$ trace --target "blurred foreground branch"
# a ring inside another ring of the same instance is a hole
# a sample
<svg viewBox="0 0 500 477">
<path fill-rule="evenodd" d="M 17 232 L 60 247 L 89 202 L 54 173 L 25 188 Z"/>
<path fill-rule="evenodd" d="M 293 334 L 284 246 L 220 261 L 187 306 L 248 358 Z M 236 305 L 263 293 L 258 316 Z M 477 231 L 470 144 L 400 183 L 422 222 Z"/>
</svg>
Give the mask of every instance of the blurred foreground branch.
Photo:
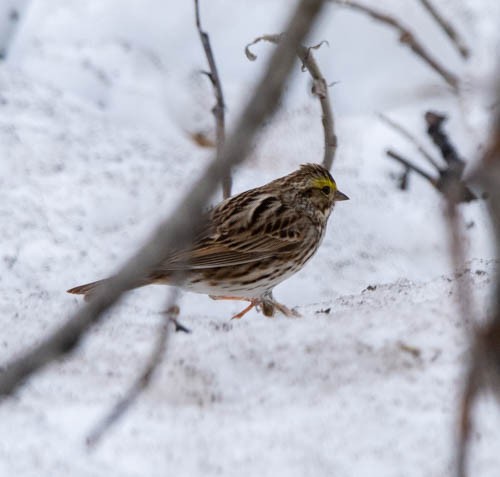
<svg viewBox="0 0 500 477">
<path fill-rule="evenodd" d="M 206 56 L 210 71 L 206 73 L 212 85 L 216 99 L 216 103 L 212 110 L 215 118 L 216 128 L 216 153 L 220 156 L 225 139 L 225 106 L 221 83 L 212 50 L 208 34 L 202 30 L 199 9 L 199 0 L 194 0 L 196 24 L 202 45 Z M 223 198 L 225 199 L 231 196 L 232 179 L 230 170 L 223 176 L 222 183 Z"/>
<path fill-rule="evenodd" d="M 50 363 L 74 350 L 90 327 L 102 319 L 103 312 L 112 307 L 126 290 L 131 288 L 139 278 L 143 277 L 160 262 L 168 250 L 189 242 L 202 226 L 202 211 L 223 176 L 234 166 L 244 161 L 250 148 L 254 134 L 266 118 L 273 114 L 280 100 L 285 82 L 293 66 L 297 46 L 302 43 L 311 26 L 320 13 L 324 0 L 301 0 L 293 14 L 286 30 L 286 38 L 280 43 L 272 56 L 262 77 L 230 136 L 215 160 L 211 163 L 189 191 L 184 195 L 174 213 L 158 227 L 146 244 L 120 268 L 117 274 L 62 326 L 20 357 L 5 365 L 0 376 L 0 395 L 10 394 L 28 377 Z"/>
<path fill-rule="evenodd" d="M 317 64 L 312 53 L 312 49 L 318 49 L 324 42 L 311 47 L 306 47 L 300 44 L 297 48 L 297 54 L 302 63 L 302 68 L 308 70 L 313 80 L 313 84 L 312 93 L 319 98 L 322 111 L 322 122 L 324 133 L 324 151 L 323 166 L 330 170 L 334 159 L 338 143 L 334 127 L 334 121 L 328 89 L 328 85 Z M 263 35 L 255 39 L 245 47 L 245 54 L 249 60 L 255 61 L 257 57 L 250 49 L 251 46 L 261 41 L 267 41 L 277 45 L 283 38 L 283 34 L 273 34 L 271 35 Z"/>
<path fill-rule="evenodd" d="M 493 229 L 497 264 L 495 282 L 493 292 L 493 311 L 488 322 L 472 336 L 472 347 L 464 389 L 460 412 L 460 432 L 457 449 L 457 477 L 467 477 L 467 464 L 472 424 L 471 416 L 474 404 L 479 396 L 489 390 L 500 402 L 500 268 L 498 264 L 500 260 L 500 113 L 497 113 L 493 126 L 488 148 L 479 167 L 471 177 L 489 195 L 488 210 Z M 496 101 L 500 101 L 500 70 L 497 70 L 497 82 Z"/>
<path fill-rule="evenodd" d="M 445 82 L 456 92 L 458 91 L 459 83 L 458 77 L 449 71 L 435 59 L 431 55 L 423 46 L 422 44 L 408 28 L 404 26 L 392 16 L 384 12 L 372 8 L 354 0 L 329 0 L 333 3 L 353 9 L 366 14 L 374 19 L 391 27 L 399 32 L 399 41 L 407 46 L 430 67 L 443 78 Z"/>
</svg>

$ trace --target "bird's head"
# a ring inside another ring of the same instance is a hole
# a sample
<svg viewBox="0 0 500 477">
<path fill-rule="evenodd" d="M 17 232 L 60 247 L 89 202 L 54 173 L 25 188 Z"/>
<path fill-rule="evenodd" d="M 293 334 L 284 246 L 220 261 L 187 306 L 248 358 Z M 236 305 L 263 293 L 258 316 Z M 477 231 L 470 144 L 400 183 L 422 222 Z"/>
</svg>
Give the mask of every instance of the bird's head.
<svg viewBox="0 0 500 477">
<path fill-rule="evenodd" d="M 297 199 L 302 201 L 314 210 L 319 212 L 325 216 L 329 215 L 335 203 L 336 202 L 350 199 L 347 195 L 338 190 L 337 186 L 333 178 L 327 169 L 318 164 L 302 164 L 298 170 L 288 176 L 292 181 L 297 195 Z"/>
</svg>

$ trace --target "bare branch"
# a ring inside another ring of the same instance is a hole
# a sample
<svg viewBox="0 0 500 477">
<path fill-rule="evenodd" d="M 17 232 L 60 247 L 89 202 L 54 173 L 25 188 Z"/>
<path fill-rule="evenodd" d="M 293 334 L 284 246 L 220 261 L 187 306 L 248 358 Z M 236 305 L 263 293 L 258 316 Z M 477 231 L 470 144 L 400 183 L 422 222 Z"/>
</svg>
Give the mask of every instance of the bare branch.
<svg viewBox="0 0 500 477">
<path fill-rule="evenodd" d="M 439 171 L 440 167 L 433 157 L 426 150 L 422 145 L 408 130 L 404 128 L 401 124 L 397 123 L 388 117 L 379 112 L 378 117 L 385 123 L 398 132 L 413 144 L 417 149 L 427 160 L 435 169 Z"/>
<path fill-rule="evenodd" d="M 393 152 L 395 151 L 388 149 L 390 150 L 386 150 L 386 155 L 390 157 L 403 165 L 408 169 L 413 171 L 427 180 L 432 185 L 437 188 L 437 180 L 429 174 L 418 167 L 403 157 L 399 153 Z"/>
<path fill-rule="evenodd" d="M 450 40 L 452 44 L 463 58 L 466 59 L 469 57 L 470 53 L 469 49 L 466 45 L 464 41 L 451 24 L 437 11 L 435 7 L 430 0 L 419 0 L 423 6 L 433 18 L 436 22 L 442 29 L 446 35 Z"/>
<path fill-rule="evenodd" d="M 179 313 L 179 309 L 175 302 L 177 301 L 178 289 L 174 287 L 171 291 L 166 311 L 157 335 L 156 343 L 146 366 L 141 374 L 136 380 L 124 396 L 115 404 L 110 412 L 99 423 L 91 432 L 87 439 L 87 445 L 91 447 L 95 446 L 100 440 L 105 432 L 127 411 L 137 398 L 149 385 L 166 352 L 172 324 L 177 325 L 176 318 Z"/>
<path fill-rule="evenodd" d="M 225 107 L 221 83 L 212 50 L 208 34 L 202 30 L 200 18 L 199 5 L 199 0 L 194 0 L 195 8 L 196 25 L 199 33 L 201 42 L 206 56 L 210 71 L 207 75 L 211 81 L 216 99 L 216 103 L 212 110 L 215 118 L 216 126 L 216 146 L 217 155 L 220 155 L 225 139 L 225 119 L 224 115 Z M 223 197 L 225 199 L 231 196 L 232 179 L 230 169 L 223 177 L 222 181 Z"/>
<path fill-rule="evenodd" d="M 329 87 L 319 68 L 310 49 L 315 47 L 308 48 L 300 45 L 297 50 L 300 59 L 309 72 L 313 79 L 313 94 L 317 96 L 320 102 L 322 111 L 322 123 L 324 131 L 324 151 L 323 166 L 329 170 L 331 169 L 335 156 L 338 145 L 337 136 L 335 135 L 334 120 L 329 94 Z"/>
<path fill-rule="evenodd" d="M 168 250 L 190 241 L 202 225 L 202 210 L 213 193 L 222 176 L 231 168 L 245 160 L 252 143 L 253 136 L 265 119 L 274 113 L 281 97 L 284 84 L 293 66 L 296 48 L 304 39 L 314 21 L 318 17 L 325 0 L 301 0 L 293 14 L 288 26 L 285 40 L 280 43 L 269 62 L 266 71 L 238 121 L 232 134 L 225 143 L 220 154 L 208 167 L 191 189 L 184 196 L 173 214 L 159 226 L 146 245 L 137 252 L 102 289 L 97 292 L 91 300 L 77 312 L 61 327 L 19 358 L 6 365 L 0 377 L 0 395 L 10 394 L 28 377 L 48 364 L 75 349 L 81 339 L 91 326 L 102 319 L 102 313 L 114 305 L 123 293 L 158 264 L 165 255 Z"/>
<path fill-rule="evenodd" d="M 457 76 L 450 72 L 427 52 L 426 50 L 409 29 L 402 25 L 400 22 L 390 15 L 367 6 L 353 0 L 329 0 L 333 3 L 348 7 L 366 14 L 378 21 L 387 25 L 393 28 L 399 32 L 399 41 L 407 46 L 430 67 L 443 78 L 446 83 L 456 92 L 458 91 L 459 83 Z"/>
<path fill-rule="evenodd" d="M 324 42 L 322 42 L 317 45 L 310 47 L 306 47 L 300 44 L 297 50 L 297 54 L 301 61 L 304 68 L 308 70 L 313 80 L 313 85 L 312 92 L 319 99 L 322 111 L 322 122 L 324 133 L 324 149 L 323 166 L 330 170 L 334 159 L 338 144 L 337 138 L 334 131 L 334 121 L 329 94 L 329 90 L 328 85 L 317 64 L 312 53 L 311 49 L 318 49 Z M 252 61 L 256 60 L 256 56 L 250 49 L 251 46 L 261 41 L 267 41 L 278 45 L 284 35 L 278 34 L 271 35 L 263 35 L 257 38 L 245 47 L 245 53 L 248 59 Z"/>
</svg>

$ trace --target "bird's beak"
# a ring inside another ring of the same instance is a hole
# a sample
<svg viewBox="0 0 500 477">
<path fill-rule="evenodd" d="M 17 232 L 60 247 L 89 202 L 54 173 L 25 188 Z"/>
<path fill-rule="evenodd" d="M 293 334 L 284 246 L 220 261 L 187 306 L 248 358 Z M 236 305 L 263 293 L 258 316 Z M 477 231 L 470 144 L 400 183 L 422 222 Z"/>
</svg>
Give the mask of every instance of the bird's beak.
<svg viewBox="0 0 500 477">
<path fill-rule="evenodd" d="M 338 190 L 336 190 L 334 196 L 334 200 L 336 201 L 340 201 L 349 200 L 349 197 L 345 194 Z"/>
</svg>

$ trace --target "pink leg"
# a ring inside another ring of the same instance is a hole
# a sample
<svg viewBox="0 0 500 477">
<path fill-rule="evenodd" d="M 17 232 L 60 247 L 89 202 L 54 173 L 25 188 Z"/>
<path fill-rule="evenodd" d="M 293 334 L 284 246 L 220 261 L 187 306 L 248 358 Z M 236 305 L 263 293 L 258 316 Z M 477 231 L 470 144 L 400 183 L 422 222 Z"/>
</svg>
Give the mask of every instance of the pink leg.
<svg viewBox="0 0 500 477">
<path fill-rule="evenodd" d="M 232 316 L 231 319 L 240 319 L 248 312 L 253 308 L 257 306 L 260 302 L 256 299 L 251 299 L 242 297 L 222 296 L 216 296 L 210 295 L 210 297 L 214 300 L 226 300 L 245 301 L 249 301 L 250 303 L 245 309 L 238 313 Z"/>
</svg>

